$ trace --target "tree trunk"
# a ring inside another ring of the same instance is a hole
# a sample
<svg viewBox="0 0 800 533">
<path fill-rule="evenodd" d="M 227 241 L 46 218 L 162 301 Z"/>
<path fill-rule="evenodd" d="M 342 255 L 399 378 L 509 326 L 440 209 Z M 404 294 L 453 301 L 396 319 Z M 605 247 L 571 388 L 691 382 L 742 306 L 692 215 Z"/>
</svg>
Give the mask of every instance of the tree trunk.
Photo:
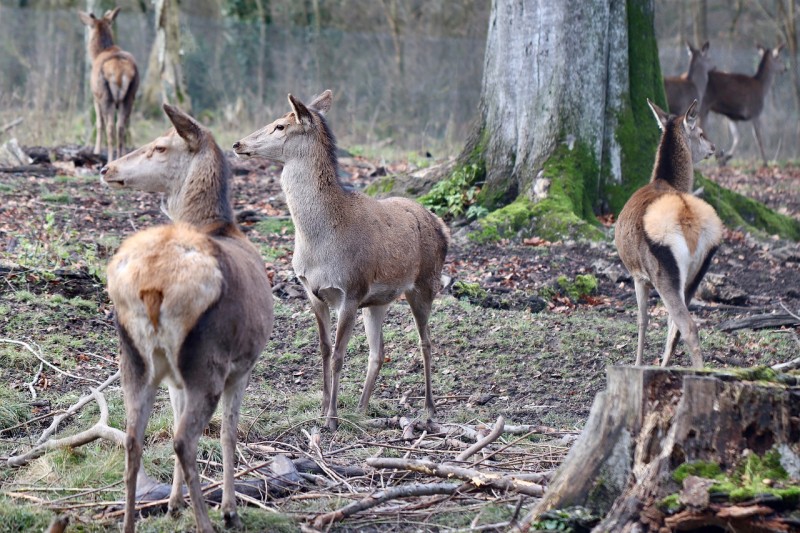
<svg viewBox="0 0 800 533">
<path fill-rule="evenodd" d="M 619 210 L 633 189 L 649 180 L 659 132 L 646 105 L 646 97 L 661 105 L 665 100 L 654 32 L 652 0 L 592 0 L 536 1 L 494 0 L 491 11 L 478 125 L 460 158 L 463 163 L 477 164 L 486 178 L 480 201 L 490 209 L 517 200 L 536 218 L 536 204 L 543 204 L 539 209 L 557 210 L 569 216 L 565 222 L 591 232 L 595 213 Z M 534 227 L 539 235 L 549 228 Z M 500 231 L 520 229 L 512 226 Z"/>
<path fill-rule="evenodd" d="M 180 28 L 178 3 L 174 0 L 154 0 L 155 12 L 155 39 L 150 56 L 142 94 L 145 109 L 160 114 L 160 107 L 162 103 L 168 103 L 179 106 L 187 112 L 191 112 L 191 104 L 189 96 L 186 90 L 181 70 L 180 51 Z"/>
<path fill-rule="evenodd" d="M 534 510 L 523 520 L 522 531 L 554 510 L 580 506 L 600 520 L 593 531 L 668 531 L 691 526 L 689 530 L 729 523 L 738 523 L 737 531 L 762 531 L 757 524 L 768 520 L 779 531 L 790 531 L 780 512 L 797 504 L 800 487 L 794 487 L 800 466 L 800 388 L 797 377 L 759 368 L 738 374 L 644 367 L 613 367 L 608 370 L 608 389 L 597 395 L 585 428 Z M 769 475 L 756 470 L 753 465 L 770 463 Z M 749 485 L 732 489 L 735 479 Z M 727 502 L 739 499 L 746 501 L 732 506 Z"/>
</svg>

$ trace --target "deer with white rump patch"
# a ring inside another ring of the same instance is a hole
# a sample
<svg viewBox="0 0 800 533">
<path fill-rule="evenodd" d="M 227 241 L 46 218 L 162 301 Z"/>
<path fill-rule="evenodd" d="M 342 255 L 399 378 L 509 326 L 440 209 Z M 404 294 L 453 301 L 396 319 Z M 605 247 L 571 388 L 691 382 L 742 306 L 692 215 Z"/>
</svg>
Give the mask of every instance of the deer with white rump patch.
<svg viewBox="0 0 800 533">
<path fill-rule="evenodd" d="M 405 294 L 418 328 L 425 376 L 425 404 L 429 417 L 435 413 L 431 386 L 431 346 L 428 322 L 433 300 L 440 286 L 440 277 L 449 242 L 449 232 L 441 220 L 415 201 L 402 198 L 375 199 L 359 192 L 345 190 L 337 177 L 338 164 L 335 141 L 325 119 L 332 102 L 332 93 L 328 89 L 306 106 L 289 94 L 290 112 L 234 144 L 233 149 L 240 157 L 261 156 L 284 163 L 280 181 L 295 226 L 294 271 L 305 288 L 317 321 L 323 368 L 323 393 L 322 408 L 329 430 L 337 428 L 337 399 L 340 373 L 358 309 L 362 308 L 370 354 L 366 379 L 358 407 L 365 412 L 384 358 L 382 324 L 392 301 Z M 330 326 L 330 308 L 336 309 L 338 316 L 335 343 L 331 347 Z"/>
<path fill-rule="evenodd" d="M 92 64 L 90 83 L 93 96 L 96 116 L 96 140 L 94 152 L 100 153 L 102 132 L 105 128 L 108 149 L 107 154 L 108 161 L 120 156 L 125 140 L 125 135 L 139 82 L 138 69 L 133 55 L 121 49 L 114 42 L 110 27 L 121 9 L 118 7 L 113 10 L 107 11 L 102 18 L 96 18 L 92 13 L 79 12 L 79 18 L 90 30 L 90 37 L 88 43 L 88 51 Z"/>
<path fill-rule="evenodd" d="M 681 336 L 687 341 L 693 367 L 702 367 L 703 363 L 697 327 L 688 310 L 688 305 L 706 272 L 721 240 L 723 225 L 713 208 L 704 201 L 691 194 L 694 176 L 693 164 L 714 154 L 715 146 L 706 139 L 697 121 L 696 101 L 691 104 L 685 115 L 669 115 L 648 100 L 662 132 L 650 183 L 635 192 L 627 202 L 619 216 L 615 231 L 615 245 L 624 264 L 633 278 L 638 308 L 638 337 L 636 365 L 642 365 L 645 336 L 648 323 L 648 298 L 650 288 L 654 286 L 660 295 L 669 314 L 667 340 L 661 364 L 667 366 Z"/>
<path fill-rule="evenodd" d="M 174 447 L 177 456 L 168 508 L 173 512 L 183 506 L 182 480 L 188 487 L 198 531 L 212 532 L 196 466 L 198 440 L 222 397 L 223 409 L 221 436 L 223 463 L 223 495 L 221 507 L 226 526 L 239 526 L 234 489 L 234 467 L 239 410 L 252 368 L 272 332 L 274 303 L 261 255 L 236 226 L 229 197 L 230 166 L 210 132 L 180 110 L 165 104 L 164 109 L 175 128 L 159 138 L 103 168 L 100 173 L 109 185 L 143 191 L 166 193 L 165 211 L 175 223 L 143 230 L 126 240 L 108 265 L 108 291 L 114 304 L 121 347 L 122 384 L 127 417 L 125 532 L 134 532 L 136 483 L 141 460 L 144 433 L 159 383 L 166 382 L 174 414 Z"/>
</svg>

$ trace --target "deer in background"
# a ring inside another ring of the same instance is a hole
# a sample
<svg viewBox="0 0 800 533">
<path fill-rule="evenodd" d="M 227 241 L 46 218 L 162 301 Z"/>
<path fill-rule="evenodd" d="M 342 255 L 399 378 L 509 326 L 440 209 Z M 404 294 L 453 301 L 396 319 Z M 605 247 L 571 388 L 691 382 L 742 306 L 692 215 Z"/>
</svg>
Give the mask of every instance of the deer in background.
<svg viewBox="0 0 800 533">
<path fill-rule="evenodd" d="M 96 140 L 94 152 L 100 154 L 102 133 L 105 129 L 108 150 L 107 154 L 108 162 L 120 156 L 125 142 L 125 135 L 139 82 L 138 69 L 133 55 L 121 49 L 114 44 L 111 26 L 120 10 L 118 6 L 113 10 L 107 11 L 102 18 L 98 19 L 92 13 L 79 12 L 79 19 L 90 29 L 90 38 L 88 42 L 88 51 L 92 64 L 90 83 L 94 101 L 96 120 Z"/>
<path fill-rule="evenodd" d="M 664 77 L 664 85 L 670 111 L 675 114 L 680 114 L 685 112 L 694 100 L 701 102 L 705 93 L 710 71 L 715 68 L 708 54 L 710 44 L 706 41 L 700 50 L 694 48 L 690 43 L 686 43 L 690 59 L 689 67 L 687 72 L 675 77 Z"/>
<path fill-rule="evenodd" d="M 261 255 L 236 226 L 229 197 L 230 166 L 210 132 L 180 110 L 165 104 L 164 109 L 174 127 L 165 135 L 101 169 L 104 181 L 111 186 L 166 194 L 165 211 L 175 223 L 143 230 L 125 241 L 108 265 L 108 292 L 114 304 L 121 349 L 120 362 L 127 423 L 125 486 L 126 492 L 124 531 L 134 532 L 136 483 L 141 460 L 144 433 L 159 383 L 167 383 L 174 416 L 174 448 L 177 456 L 168 508 L 173 512 L 183 506 L 182 480 L 188 486 L 198 531 L 212 532 L 196 466 L 198 441 L 222 396 L 223 412 L 221 435 L 223 462 L 223 494 L 221 507 L 226 526 L 239 526 L 234 489 L 234 465 L 240 404 L 252 369 L 272 331 L 274 302 Z"/>
<path fill-rule="evenodd" d="M 648 299 L 650 287 L 655 287 L 669 313 L 667 339 L 661 365 L 667 366 L 681 336 L 686 340 L 691 354 L 692 366 L 699 368 L 703 366 L 697 327 L 688 310 L 688 305 L 706 272 L 721 240 L 723 226 L 713 207 L 691 194 L 694 175 L 693 164 L 714 154 L 715 148 L 705 137 L 701 128 L 697 123 L 696 101 L 692 103 L 684 115 L 669 115 L 648 100 L 662 133 L 650 182 L 635 192 L 626 203 L 619 216 L 615 231 L 615 243 L 621 259 L 633 278 L 638 308 L 638 337 L 636 365 L 642 365 L 645 336 L 648 323 Z"/>
<path fill-rule="evenodd" d="M 428 322 L 433 300 L 440 286 L 440 277 L 449 242 L 449 231 L 440 219 L 413 200 L 401 198 L 375 199 L 360 192 L 345 190 L 337 177 L 336 143 L 324 116 L 332 105 L 332 93 L 328 89 L 307 105 L 289 94 L 290 112 L 234 144 L 234 151 L 241 157 L 261 156 L 283 163 L 281 184 L 296 229 L 293 267 L 307 294 L 317 321 L 323 369 L 323 390 L 322 409 L 328 429 L 337 429 L 337 401 L 340 373 L 358 309 L 362 308 L 369 349 L 368 370 L 358 408 L 365 412 L 384 358 L 382 324 L 392 301 L 403 295 L 409 304 L 418 330 L 425 374 L 425 404 L 429 418 L 435 411 L 431 385 L 431 344 Z M 338 311 L 335 343 L 331 346 L 330 307 Z"/>
<path fill-rule="evenodd" d="M 756 140 L 764 166 L 768 163 L 762 140 L 760 116 L 763 109 L 765 98 L 773 83 L 775 74 L 786 71 L 786 66 L 780 59 L 780 53 L 785 44 L 781 44 L 772 50 L 758 46 L 761 59 L 756 74 L 752 76 L 742 74 L 713 71 L 709 73 L 708 85 L 699 112 L 701 125 L 705 125 L 707 116 L 710 110 L 723 115 L 728 119 L 728 124 L 733 140 L 731 148 L 719 161 L 723 164 L 733 156 L 739 141 L 738 129 L 734 121 L 748 121 L 752 123 Z"/>
</svg>

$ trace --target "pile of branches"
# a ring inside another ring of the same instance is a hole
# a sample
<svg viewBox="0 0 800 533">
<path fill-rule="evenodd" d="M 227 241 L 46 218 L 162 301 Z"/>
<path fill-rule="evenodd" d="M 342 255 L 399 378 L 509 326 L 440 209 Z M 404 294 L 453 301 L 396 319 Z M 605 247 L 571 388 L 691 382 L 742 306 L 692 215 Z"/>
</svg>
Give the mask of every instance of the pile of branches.
<svg viewBox="0 0 800 533">
<path fill-rule="evenodd" d="M 398 417 L 366 420 L 357 427 L 361 437 L 345 445 L 338 445 L 329 433 L 324 436 L 315 429 L 323 420 L 312 418 L 271 440 L 240 443 L 236 490 L 240 503 L 297 515 L 297 501 L 318 500 L 320 509 L 330 509 L 330 501 L 351 500 L 348 504 L 329 512 L 296 516 L 306 530 L 325 530 L 346 519 L 348 527 L 419 523 L 421 527 L 441 512 L 475 513 L 469 531 L 503 530 L 516 522 L 523 506 L 542 496 L 555 468 L 560 464 L 578 433 L 541 426 L 507 424 L 502 416 L 489 425 L 478 422 L 466 424 L 437 423 Z M 124 431 L 108 426 L 108 409 L 103 391 L 116 383 L 120 375 L 115 373 L 67 409 L 55 415 L 51 423 L 25 452 L 6 458 L 10 466 L 22 466 L 55 448 L 74 448 L 101 438 L 124 447 Z M 110 486 L 81 489 L 7 485 L 3 494 L 61 513 L 61 525 L 66 512 L 75 522 L 122 517 L 122 480 Z M 153 480 L 142 470 L 136 487 L 142 515 L 165 512 L 171 485 Z M 94 400 L 100 408 L 99 420 L 90 428 L 67 437 L 56 438 L 58 427 Z M 489 506 L 507 506 L 506 521 L 481 525 L 481 510 Z M 204 494 L 211 504 L 221 501 L 221 483 L 205 476 Z M 75 493 L 50 500 L 46 495 L 71 490 Z M 219 471 L 222 465 L 208 464 L 209 469 Z M 121 499 L 108 501 L 109 491 Z M 356 424 L 347 420 L 339 420 L 345 424 Z"/>
</svg>

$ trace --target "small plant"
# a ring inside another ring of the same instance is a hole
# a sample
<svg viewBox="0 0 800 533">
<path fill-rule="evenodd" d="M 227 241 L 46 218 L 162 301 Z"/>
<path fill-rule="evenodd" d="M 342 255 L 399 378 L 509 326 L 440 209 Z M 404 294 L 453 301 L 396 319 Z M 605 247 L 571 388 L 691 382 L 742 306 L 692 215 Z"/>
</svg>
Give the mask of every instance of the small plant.
<svg viewBox="0 0 800 533">
<path fill-rule="evenodd" d="M 425 195 L 420 198 L 420 202 L 438 215 L 449 219 L 463 217 L 471 220 L 483 217 L 489 212 L 486 208 L 476 203 L 478 194 L 481 190 L 477 182 L 481 172 L 477 165 L 471 164 L 455 170 L 450 178 L 439 182 Z"/>
<path fill-rule="evenodd" d="M 483 299 L 487 296 L 487 292 L 477 283 L 472 283 L 461 281 L 456 281 L 453 285 L 451 290 L 453 295 L 457 298 L 466 298 L 471 301 Z"/>
</svg>

